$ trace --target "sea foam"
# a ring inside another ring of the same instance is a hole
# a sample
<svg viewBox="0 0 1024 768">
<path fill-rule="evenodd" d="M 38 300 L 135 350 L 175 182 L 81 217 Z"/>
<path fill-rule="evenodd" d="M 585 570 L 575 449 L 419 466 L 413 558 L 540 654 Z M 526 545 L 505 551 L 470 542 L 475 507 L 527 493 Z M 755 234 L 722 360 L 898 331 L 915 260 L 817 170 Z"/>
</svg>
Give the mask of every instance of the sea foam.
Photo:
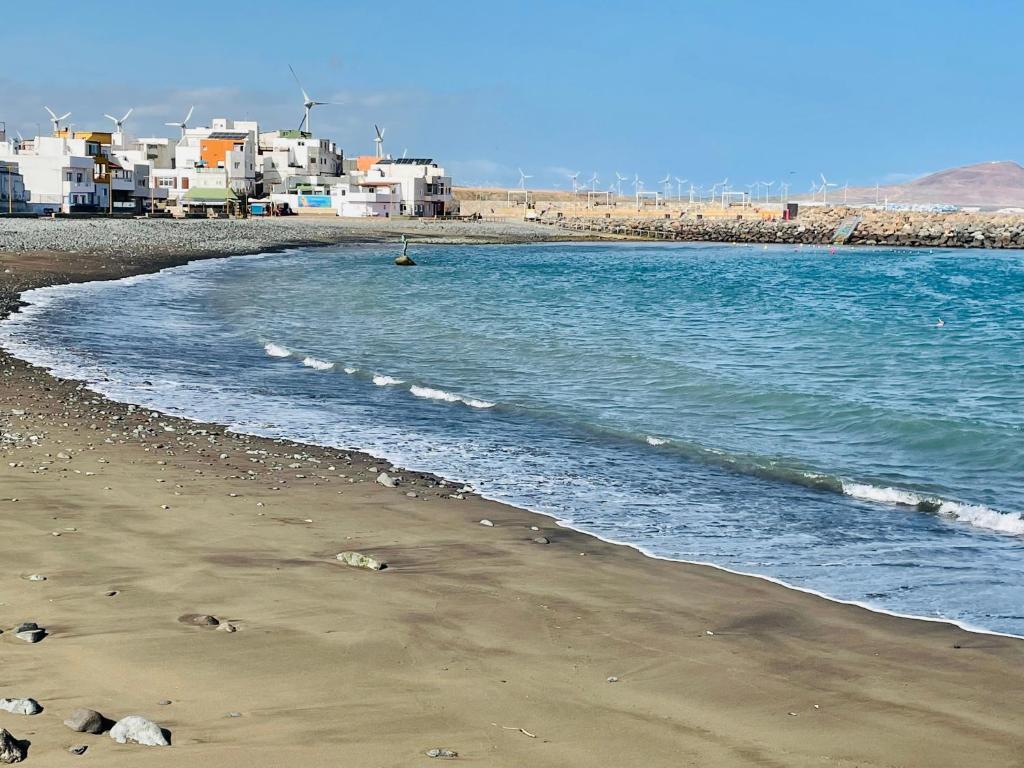
<svg viewBox="0 0 1024 768">
<path fill-rule="evenodd" d="M 659 446 L 667 444 L 669 441 L 663 438 L 658 438 L 651 435 L 646 436 L 646 441 L 649 445 L 654 446 Z"/>
<path fill-rule="evenodd" d="M 404 383 L 402 380 L 386 375 L 376 374 L 371 378 L 374 385 L 381 386 L 389 386 L 398 385 Z"/>
<path fill-rule="evenodd" d="M 302 364 L 307 367 L 320 371 L 326 371 L 334 368 L 334 363 L 323 361 L 316 358 L 307 356 L 303 359 Z"/>
<path fill-rule="evenodd" d="M 1024 517 L 1018 514 L 1001 512 L 982 505 L 971 504 L 926 496 L 914 492 L 892 487 L 882 487 L 843 481 L 842 488 L 845 495 L 865 501 L 903 506 L 909 506 L 935 513 L 981 528 L 1014 535 L 1024 535 Z"/>
<path fill-rule="evenodd" d="M 494 407 L 495 403 L 466 397 L 440 390 L 421 386 L 414 385 L 410 387 L 410 393 L 417 397 L 448 402 L 458 402 L 476 408 L 485 409 Z"/>
<path fill-rule="evenodd" d="M 264 349 L 267 355 L 280 358 L 289 357 L 291 354 L 290 350 L 284 347 L 271 342 L 269 342 L 264 345 Z"/>
</svg>

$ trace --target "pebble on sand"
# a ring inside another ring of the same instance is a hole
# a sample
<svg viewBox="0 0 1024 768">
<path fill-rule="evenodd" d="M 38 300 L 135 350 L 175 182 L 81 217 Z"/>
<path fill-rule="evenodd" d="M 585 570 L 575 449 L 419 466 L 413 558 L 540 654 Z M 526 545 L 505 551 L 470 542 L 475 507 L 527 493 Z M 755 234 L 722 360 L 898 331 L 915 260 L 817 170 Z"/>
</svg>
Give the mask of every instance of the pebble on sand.
<svg viewBox="0 0 1024 768">
<path fill-rule="evenodd" d="M 44 710 L 35 699 L 29 698 L 2 698 L 0 701 L 0 710 L 6 711 L 13 714 L 30 715 L 36 715 Z"/>
<path fill-rule="evenodd" d="M 532 539 L 536 543 L 545 545 L 550 543 L 550 541 L 547 537 L 539 536 Z"/>
<path fill-rule="evenodd" d="M 377 571 L 383 570 L 387 567 L 386 563 L 370 556 L 358 552 L 350 551 L 346 551 L 338 554 L 336 558 L 347 565 L 354 567 L 362 568 Z"/>
<path fill-rule="evenodd" d="M 76 732 L 95 734 L 101 734 L 110 726 L 110 721 L 98 711 L 86 708 L 78 708 L 73 711 L 68 718 L 64 720 L 64 725 Z"/>
<path fill-rule="evenodd" d="M 220 620 L 211 615 L 203 614 L 185 614 L 178 617 L 177 621 L 180 623 L 194 626 L 209 627 L 214 627 L 220 624 Z"/>
<path fill-rule="evenodd" d="M 376 478 L 376 482 L 381 485 L 386 487 L 393 488 L 398 486 L 398 480 L 390 476 L 385 472 L 381 472 Z"/>
<path fill-rule="evenodd" d="M 146 746 L 171 746 L 163 730 L 158 725 L 143 717 L 136 715 L 128 715 L 120 720 L 111 728 L 110 733 L 111 738 L 120 744 L 135 743 Z"/>
<path fill-rule="evenodd" d="M 453 759 L 458 757 L 458 753 L 453 750 L 445 748 L 431 748 L 425 752 L 426 756 L 433 758 Z"/>
<path fill-rule="evenodd" d="M 8 730 L 0 728 L 0 763 L 9 764 L 13 764 L 23 761 L 27 756 L 27 751 L 28 743 L 17 739 Z"/>
<path fill-rule="evenodd" d="M 488 519 L 483 519 L 479 521 L 480 525 L 488 527 L 494 527 L 494 523 Z"/>
<path fill-rule="evenodd" d="M 45 628 L 40 627 L 34 622 L 24 622 L 13 629 L 14 633 L 17 638 L 29 643 L 37 643 L 47 636 Z"/>
</svg>

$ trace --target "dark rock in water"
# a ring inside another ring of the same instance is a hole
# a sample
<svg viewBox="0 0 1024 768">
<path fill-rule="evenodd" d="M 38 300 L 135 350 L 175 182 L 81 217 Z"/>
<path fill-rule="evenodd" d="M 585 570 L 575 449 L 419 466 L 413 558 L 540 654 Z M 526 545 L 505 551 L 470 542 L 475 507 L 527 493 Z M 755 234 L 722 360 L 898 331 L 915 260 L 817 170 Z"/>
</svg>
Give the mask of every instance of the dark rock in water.
<svg viewBox="0 0 1024 768">
<path fill-rule="evenodd" d="M 178 618 L 178 622 L 181 623 L 196 626 L 206 626 L 208 627 L 217 626 L 221 623 L 217 618 L 211 615 L 199 614 L 184 614 Z"/>
<path fill-rule="evenodd" d="M 11 764 L 17 763 L 26 760 L 29 742 L 16 740 L 6 729 L 0 729 L 0 763 Z"/>
<path fill-rule="evenodd" d="M 80 708 L 73 711 L 69 717 L 63 723 L 72 730 L 78 732 L 94 734 L 100 734 L 108 730 L 113 723 L 97 711 L 85 708 Z"/>
<path fill-rule="evenodd" d="M 399 266 L 416 266 L 416 262 L 412 258 L 405 254 L 403 254 L 395 258 L 395 264 Z"/>
</svg>

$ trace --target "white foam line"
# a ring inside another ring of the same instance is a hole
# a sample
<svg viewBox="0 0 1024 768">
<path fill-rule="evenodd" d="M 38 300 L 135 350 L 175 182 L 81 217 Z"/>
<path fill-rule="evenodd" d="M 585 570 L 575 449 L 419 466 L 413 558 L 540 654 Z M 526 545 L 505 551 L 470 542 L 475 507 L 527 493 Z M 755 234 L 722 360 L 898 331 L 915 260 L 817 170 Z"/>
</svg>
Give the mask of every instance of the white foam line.
<svg viewBox="0 0 1024 768">
<path fill-rule="evenodd" d="M 474 408 L 485 409 L 494 407 L 495 403 L 470 398 L 440 390 L 422 386 L 412 385 L 409 392 L 416 397 L 454 403 L 458 402 Z"/>
<path fill-rule="evenodd" d="M 398 385 L 404 383 L 402 380 L 390 376 L 379 374 L 375 374 L 372 378 L 373 385 L 374 384 L 381 387 Z"/>
<path fill-rule="evenodd" d="M 269 342 L 264 345 L 264 349 L 267 355 L 276 358 L 285 358 L 291 356 L 290 350 L 280 345 L 270 342 Z"/>
<path fill-rule="evenodd" d="M 313 357 L 308 356 L 303 359 L 302 364 L 307 367 L 311 368 L 318 371 L 324 371 L 334 369 L 334 363 L 323 361 Z"/>
</svg>

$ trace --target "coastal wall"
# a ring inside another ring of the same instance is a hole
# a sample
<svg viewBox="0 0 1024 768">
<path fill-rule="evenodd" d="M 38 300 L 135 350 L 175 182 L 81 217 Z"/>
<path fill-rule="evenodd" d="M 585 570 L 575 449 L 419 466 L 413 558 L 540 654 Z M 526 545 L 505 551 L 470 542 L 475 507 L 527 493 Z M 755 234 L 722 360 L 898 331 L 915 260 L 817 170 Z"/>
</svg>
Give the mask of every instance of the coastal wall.
<svg viewBox="0 0 1024 768">
<path fill-rule="evenodd" d="M 547 222 L 572 230 L 630 237 L 690 241 L 798 244 L 830 244 L 834 242 L 837 228 L 850 216 L 864 217 L 847 241 L 850 245 L 878 245 L 912 247 L 1024 248 L 1024 216 L 1004 214 L 895 212 L 835 207 L 827 209 L 802 209 L 797 220 L 787 221 L 777 218 L 754 218 L 699 217 L 689 214 L 676 218 L 661 218 L 622 216 L 603 218 L 565 217 Z"/>
</svg>

